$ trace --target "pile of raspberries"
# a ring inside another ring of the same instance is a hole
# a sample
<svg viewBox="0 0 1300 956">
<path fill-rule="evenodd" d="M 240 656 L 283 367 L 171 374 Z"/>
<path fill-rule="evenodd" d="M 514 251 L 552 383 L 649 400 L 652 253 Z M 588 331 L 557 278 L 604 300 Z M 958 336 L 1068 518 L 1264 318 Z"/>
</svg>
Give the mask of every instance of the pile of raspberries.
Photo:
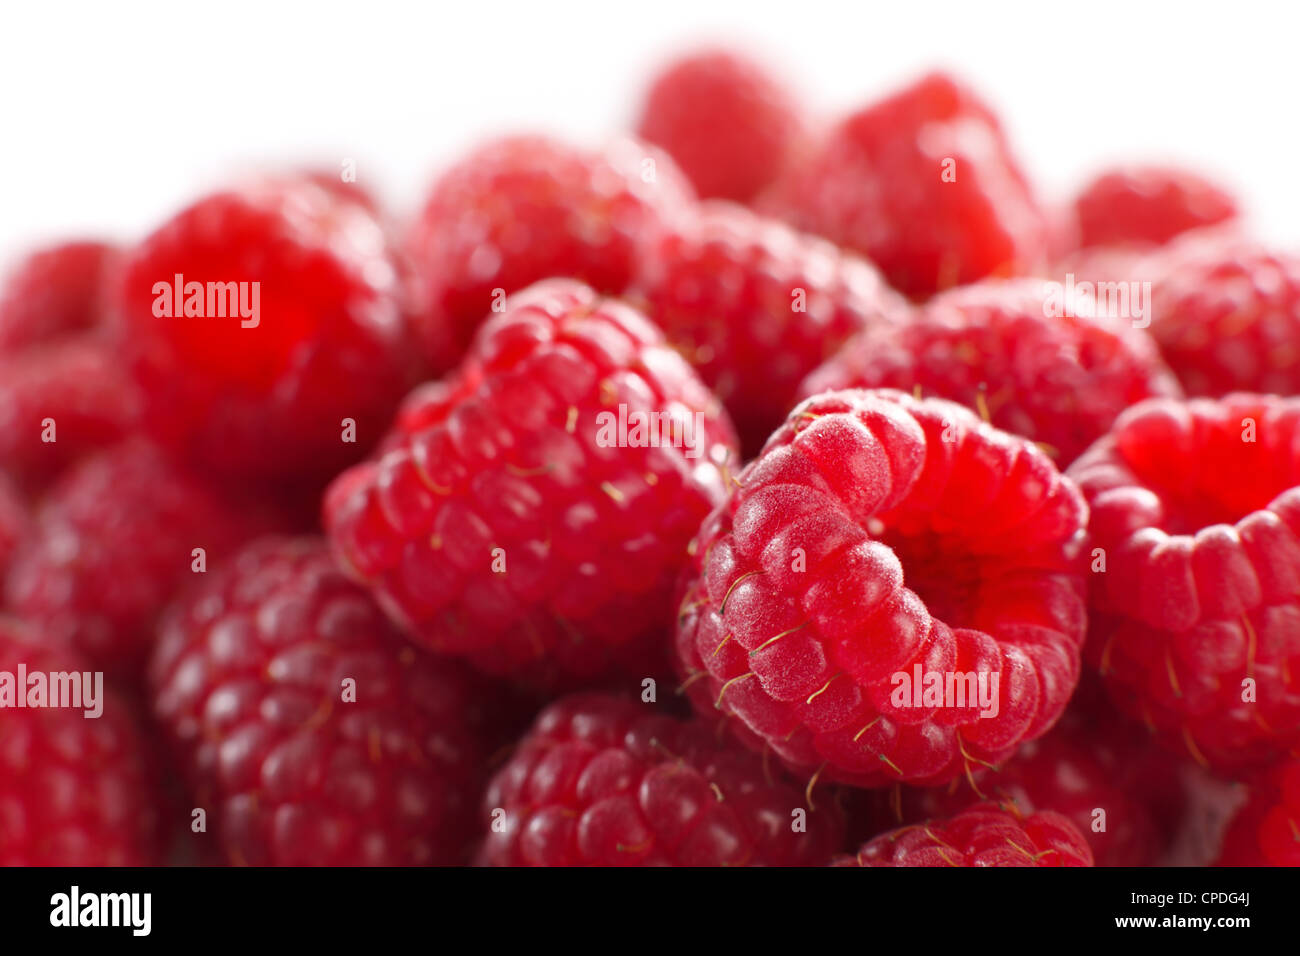
<svg viewBox="0 0 1300 956">
<path fill-rule="evenodd" d="M 707 49 L 672 62 L 648 87 L 632 135 L 584 146 L 526 133 L 482 143 L 438 175 L 422 204 L 397 218 L 348 167 L 265 170 L 200 198 L 135 242 L 68 241 L 40 247 L 10 266 L 0 300 L 0 864 L 1065 866 L 1300 865 L 1300 256 L 1253 240 L 1226 189 L 1185 169 L 1141 165 L 1105 171 L 1066 203 L 1040 201 L 992 108 L 960 80 L 934 73 L 841 118 L 813 116 L 767 67 L 736 51 Z M 96 715 L 53 694 L 68 674 L 105 682 Z"/>
</svg>

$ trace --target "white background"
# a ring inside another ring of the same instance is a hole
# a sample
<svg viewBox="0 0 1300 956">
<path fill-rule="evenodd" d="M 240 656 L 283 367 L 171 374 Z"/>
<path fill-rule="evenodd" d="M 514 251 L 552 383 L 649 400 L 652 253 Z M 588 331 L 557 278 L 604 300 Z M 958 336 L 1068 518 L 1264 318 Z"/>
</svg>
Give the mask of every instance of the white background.
<svg viewBox="0 0 1300 956">
<path fill-rule="evenodd" d="M 1300 4 L 1147 4 L 1135 2 L 989 4 L 926 2 L 707 2 L 701 0 L 499 3 L 349 3 L 93 4 L 0 2 L 0 258 L 34 242 L 73 233 L 104 234 L 128 241 L 222 177 L 258 164 L 355 159 L 360 180 L 378 191 L 399 211 L 413 209 L 438 167 L 481 136 L 527 128 L 552 130 L 591 142 L 631 122 L 645 77 L 664 56 L 700 40 L 721 40 L 754 48 L 786 73 L 817 111 L 829 116 L 877 97 L 929 67 L 945 66 L 966 77 L 998 107 L 1032 177 L 1047 199 L 1059 199 L 1103 163 L 1175 158 L 1219 175 L 1243 196 L 1259 233 L 1296 246 L 1300 231 Z"/>
</svg>

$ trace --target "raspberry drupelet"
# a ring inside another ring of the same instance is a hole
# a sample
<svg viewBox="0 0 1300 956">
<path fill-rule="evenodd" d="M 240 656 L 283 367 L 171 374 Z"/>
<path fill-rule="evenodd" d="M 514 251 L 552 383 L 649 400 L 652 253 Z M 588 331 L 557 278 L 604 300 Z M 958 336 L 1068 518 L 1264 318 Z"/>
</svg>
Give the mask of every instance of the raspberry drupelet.
<svg viewBox="0 0 1300 956">
<path fill-rule="evenodd" d="M 484 326 L 463 365 L 450 377 L 412 392 L 378 458 L 336 478 L 325 499 L 325 524 L 344 563 L 416 642 L 430 649 L 463 657 L 485 672 L 535 687 L 578 689 L 615 675 L 643 677 L 661 673 L 666 663 L 673 583 L 687 560 L 687 545 L 704 517 L 724 495 L 724 465 L 736 454 L 734 433 L 723 409 L 685 361 L 664 343 L 661 333 L 637 311 L 572 280 L 552 280 L 510 297 L 511 308 Z"/>
<path fill-rule="evenodd" d="M 1010 756 L 1022 742 L 1043 735 L 1061 714 L 1077 680 L 1085 620 L 1080 549 L 1087 511 L 1079 492 L 1034 444 L 981 423 L 968 409 L 939 399 L 918 400 L 893 390 L 825 392 L 801 404 L 737 478 L 732 495 L 707 519 L 692 546 L 693 561 L 682 582 L 676 644 L 687 691 L 701 713 L 721 712 L 734 732 L 755 748 L 773 751 L 801 777 L 873 787 L 898 782 L 937 783 Z M 952 691 L 952 700 L 900 689 L 918 674 L 927 685 L 937 679 Z M 962 674 L 984 688 L 985 707 L 976 702 L 977 689 Z"/>
<path fill-rule="evenodd" d="M 486 836 L 478 862 L 499 866 L 821 866 L 842 845 L 843 819 L 832 804 L 809 811 L 798 787 L 773 778 L 756 755 L 719 746 L 710 728 L 653 713 L 653 705 L 589 693 L 563 698 L 545 709 L 491 784 L 482 803 Z"/>
<path fill-rule="evenodd" d="M 1088 652 L 1121 708 L 1156 731 L 1168 744 L 1219 770 L 1231 770 L 1275 759 L 1300 742 L 1300 485 L 1300 399 L 1235 393 L 1220 400 L 1150 400 L 1132 408 L 1068 470 L 1089 501 L 1092 560 Z"/>
</svg>

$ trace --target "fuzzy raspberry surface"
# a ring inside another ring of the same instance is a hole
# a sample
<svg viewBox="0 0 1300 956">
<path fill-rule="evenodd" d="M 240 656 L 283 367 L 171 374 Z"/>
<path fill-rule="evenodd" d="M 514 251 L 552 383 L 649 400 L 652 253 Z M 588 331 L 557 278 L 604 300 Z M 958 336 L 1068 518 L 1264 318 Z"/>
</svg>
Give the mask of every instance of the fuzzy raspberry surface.
<svg viewBox="0 0 1300 956">
<path fill-rule="evenodd" d="M 64 468 L 88 454 L 109 447 L 138 427 L 141 409 L 141 397 L 111 345 L 97 334 L 88 333 L 33 347 L 0 358 L 0 470 L 7 470 L 19 484 L 34 492 L 58 476 Z"/>
<path fill-rule="evenodd" d="M 1220 770 L 1267 762 L 1300 743 L 1300 477 L 1300 400 L 1236 393 L 1221 400 L 1151 400 L 1132 408 L 1069 471 L 1091 503 L 1090 548 L 1104 555 L 1104 572 L 1090 574 L 1089 654 L 1121 708 L 1156 731 L 1170 745 Z"/>
<path fill-rule="evenodd" d="M 1258 243 L 1229 236 L 1207 236 L 1188 236 L 1164 250 L 1157 264 L 1152 287 L 1152 333 L 1164 358 L 1189 395 L 1220 396 L 1233 391 L 1272 392 L 1286 396 L 1300 392 L 1300 255 L 1270 249 Z"/>
<path fill-rule="evenodd" d="M 149 762 L 145 739 L 121 700 L 105 689 L 100 717 L 88 718 L 84 708 L 18 707 L 8 698 L 0 715 L 0 866 L 150 866 L 162 863 L 161 808 L 164 800 L 155 770 Z M 29 676 L 91 672 L 90 663 L 57 642 L 0 615 L 0 673 L 16 676 L 21 665 Z M 31 684 L 16 691 L 29 696 Z"/>
<path fill-rule="evenodd" d="M 799 382 L 856 331 L 895 320 L 907 307 L 868 263 L 818 238 L 799 234 L 776 220 L 763 218 L 729 202 L 702 203 L 700 211 L 647 247 L 638 268 L 630 298 L 641 304 L 677 350 L 687 357 L 726 406 L 741 435 L 743 449 L 752 457 L 794 406 Z"/>
<path fill-rule="evenodd" d="M 880 268 L 892 286 L 917 299 L 991 275 L 1002 276 L 1030 272 L 1047 256 L 1048 223 L 1009 147 L 998 119 L 973 91 L 950 76 L 932 73 L 901 91 L 842 120 L 808 158 L 796 163 L 759 202 L 760 208 L 866 256 Z"/>
<path fill-rule="evenodd" d="M 1086 841 L 1069 820 L 1057 813 L 1047 812 L 1026 815 L 992 804 L 981 804 L 964 811 L 951 818 L 903 827 L 877 837 L 863 845 L 856 855 L 837 858 L 832 865 L 851 867 L 1084 867 L 1093 866 L 1093 857 Z"/>
<path fill-rule="evenodd" d="M 724 49 L 704 49 L 675 60 L 653 79 L 642 105 L 636 133 L 644 140 L 662 147 L 674 159 L 700 196 L 748 202 L 779 176 L 798 149 L 805 125 L 794 95 L 761 64 L 742 53 Z"/>
<path fill-rule="evenodd" d="M 1040 279 L 989 280 L 938 295 L 916 311 L 910 321 L 873 327 L 857 336 L 807 378 L 800 391 L 803 396 L 840 388 L 895 388 L 954 400 L 986 414 L 993 425 L 1043 444 L 1058 466 L 1064 467 L 1110 427 L 1117 415 L 1134 403 L 1150 396 L 1181 396 L 1181 390 L 1148 336 L 1128 319 L 1106 313 L 1106 307 L 1087 293 L 1067 298 L 1062 286 L 1060 308 L 1050 316 L 1048 285 Z"/>
<path fill-rule="evenodd" d="M 96 668 L 126 682 L 139 683 L 153 639 L 155 617 L 178 589 L 194 578 L 195 548 L 203 548 L 203 568 L 215 568 L 253 534 L 273 528 L 276 519 L 266 507 L 253 500 L 242 500 L 183 471 L 147 441 L 135 438 L 84 461 L 64 475 L 43 500 L 26 544 L 14 557 L 6 591 L 9 609 L 31 623 L 36 632 L 74 645 Z"/>
<path fill-rule="evenodd" d="M 1190 170 L 1158 166 L 1130 166 L 1105 171 L 1086 184 L 1074 201 L 1080 247 L 1125 243 L 1148 243 L 1160 245 L 1187 231 L 1224 223 L 1238 216 L 1237 201 L 1225 188 Z"/>
<path fill-rule="evenodd" d="M 1290 758 L 1253 780 L 1247 801 L 1237 812 L 1229 824 L 1224 837 L 1221 854 L 1214 864 L 1220 866 L 1255 866 L 1300 867 L 1300 761 Z"/>
<path fill-rule="evenodd" d="M 245 479 L 305 480 L 330 474 L 365 455 L 413 378 L 415 367 L 404 324 L 398 277 L 381 227 L 359 203 L 342 201 L 309 184 L 267 179 L 212 194 L 187 207 L 128 252 L 115 286 L 114 311 L 124 354 L 145 399 L 146 422 L 156 439 L 199 467 Z M 259 283 L 259 317 L 208 315 L 206 283 L 245 283 L 250 308 L 254 281 Z M 160 294 L 174 307 L 172 288 L 176 276 L 204 286 L 203 315 L 156 315 Z M 356 441 L 344 442 L 344 418 L 355 421 Z"/>
<path fill-rule="evenodd" d="M 840 846 L 844 821 L 832 805 L 809 811 L 799 788 L 769 776 L 761 760 L 748 752 L 719 747 L 709 727 L 699 723 L 686 723 L 655 713 L 653 705 L 593 694 L 567 696 L 545 709 L 492 782 L 483 800 L 483 820 L 488 833 L 478 859 L 486 865 L 573 866 L 823 866 Z M 795 811 L 802 811 L 804 829 L 797 831 Z"/>
<path fill-rule="evenodd" d="M 582 686 L 615 674 L 642 677 L 660 673 L 671 624 L 671 590 L 698 525 L 724 493 L 723 462 L 735 456 L 735 436 L 724 411 L 685 361 L 665 344 L 659 331 L 637 311 L 570 280 L 554 280 L 511 297 L 511 309 L 485 326 L 459 371 L 411 394 L 380 457 L 342 474 L 327 492 L 324 519 L 339 555 L 420 645 L 465 658 L 488 673 L 542 688 Z M 623 405 L 630 423 L 664 413 L 677 426 L 628 431 L 626 447 L 618 447 L 617 417 Z"/>
<path fill-rule="evenodd" d="M 491 748 L 485 735 L 494 696 L 458 663 L 426 656 L 404 643 L 370 598 L 338 570 L 323 540 L 266 538 L 254 543 L 167 613 L 152 664 L 153 707 L 186 774 L 195 806 L 206 808 L 211 836 L 230 863 L 256 865 L 411 865 L 463 863 L 472 835 L 474 808 Z"/>
<path fill-rule="evenodd" d="M 469 345 L 478 326 L 509 303 L 501 298 L 551 276 L 578 279 L 602 292 L 620 293 L 629 282 L 640 246 L 694 203 L 691 188 L 667 154 L 630 139 L 616 140 L 600 150 L 582 149 L 545 136 L 523 135 L 492 140 L 475 149 L 439 176 L 406 239 L 405 250 L 412 267 L 417 300 L 414 322 L 428 360 L 436 367 L 453 366 Z"/>
<path fill-rule="evenodd" d="M 0 280 L 0 355 L 45 342 L 67 333 L 89 330 L 100 323 L 103 313 L 104 282 L 116 250 L 108 243 L 92 240 L 66 242 L 34 250 L 13 264 Z"/>
<path fill-rule="evenodd" d="M 939 399 L 917 400 L 900 392 L 848 390 L 822 394 L 802 403 L 737 478 L 735 490 L 702 526 L 680 596 L 676 648 L 687 691 L 701 713 L 721 712 L 734 732 L 753 747 L 773 751 L 801 777 L 866 786 L 949 780 L 981 762 L 996 764 L 1053 726 L 1075 686 L 1085 626 L 1083 577 L 1077 560 L 1087 511 L 1079 492 L 1035 445 L 982 423 L 969 410 Z M 933 705 L 894 695 L 900 675 L 913 676 L 918 666 L 923 674 L 983 674 L 989 707 Z"/>
</svg>

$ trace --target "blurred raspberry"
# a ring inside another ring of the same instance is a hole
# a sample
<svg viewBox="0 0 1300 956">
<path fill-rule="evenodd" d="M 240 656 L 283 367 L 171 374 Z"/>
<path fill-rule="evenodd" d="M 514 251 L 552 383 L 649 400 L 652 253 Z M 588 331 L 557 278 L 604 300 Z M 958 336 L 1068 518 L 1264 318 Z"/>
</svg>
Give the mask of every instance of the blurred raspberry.
<svg viewBox="0 0 1300 956">
<path fill-rule="evenodd" d="M 64 867 L 151 866 L 162 863 L 160 806 L 165 802 L 153 767 L 149 763 L 145 740 L 122 702 L 109 690 L 95 701 L 89 662 L 39 632 L 29 632 L 0 615 L 0 673 L 15 675 L 24 667 L 29 683 L 15 689 L 31 703 L 35 676 L 70 675 L 81 676 L 82 706 L 73 708 L 48 706 L 57 701 L 47 697 L 44 706 L 17 707 L 13 699 L 5 700 L 0 723 L 0 866 L 60 866 Z M 91 719 L 86 712 L 101 708 L 100 716 Z"/>
<path fill-rule="evenodd" d="M 754 455 L 795 404 L 798 382 L 854 332 L 890 321 L 905 311 L 907 304 L 887 287 L 872 266 L 823 240 L 799 234 L 775 220 L 766 220 L 730 203 L 703 203 L 699 216 L 688 219 L 645 250 L 629 297 L 642 305 L 671 342 L 692 363 L 725 404 L 740 433 L 746 454 Z"/>
<path fill-rule="evenodd" d="M 0 281 L 0 355 L 45 342 L 62 334 L 91 329 L 100 323 L 103 310 L 104 278 L 116 250 L 110 245 L 97 241 L 75 241 L 38 249 L 16 262 Z"/>
<path fill-rule="evenodd" d="M 1171 245 L 1156 262 L 1152 293 L 1152 333 L 1165 359 L 1189 395 L 1217 396 L 1240 390 L 1288 395 L 1300 393 L 1300 254 L 1272 251 L 1254 242 L 1230 236 L 1196 234 Z"/>
<path fill-rule="evenodd" d="M 1058 720 L 1077 681 L 1085 623 L 1080 551 L 1086 510 L 1080 494 L 1033 444 L 979 422 L 966 408 L 939 399 L 916 400 L 899 392 L 850 390 L 823 394 L 801 404 L 736 480 L 731 497 L 708 518 L 692 546 L 693 563 L 682 581 L 676 647 L 688 694 L 701 714 L 726 713 L 728 727 L 756 749 L 769 749 L 804 778 L 872 787 L 898 782 L 937 783 L 1008 758 L 1022 742 L 1039 737 Z M 932 695 L 935 680 L 953 696 Z"/>
<path fill-rule="evenodd" d="M 804 131 L 799 106 L 790 92 L 761 65 L 742 53 L 710 48 L 677 59 L 655 77 L 642 104 L 637 135 L 669 152 L 700 196 L 747 202 L 775 180 L 789 162 Z"/>
<path fill-rule="evenodd" d="M 973 92 L 950 77 L 932 73 L 901 92 L 843 119 L 808 160 L 796 163 L 760 202 L 760 208 L 866 256 L 880 268 L 892 286 L 916 299 L 991 275 L 1005 276 L 1033 271 L 1047 255 L 1048 233 L 1046 219 L 1010 151 L 998 119 Z"/>
<path fill-rule="evenodd" d="M 1274 760 L 1300 743 L 1300 486 L 1300 468 L 1293 449 L 1300 447 L 1300 399 L 1238 394 L 1220 400 L 1150 400 L 1132 408 L 1068 470 L 1089 501 L 1092 562 L 1088 652 L 1121 708 L 1156 731 L 1167 744 L 1216 769 L 1233 770 Z"/>
<path fill-rule="evenodd" d="M 438 178 L 408 238 L 407 252 L 416 276 L 418 326 L 429 362 L 445 368 L 457 361 L 486 317 L 507 308 L 504 297 L 544 278 L 560 277 L 578 278 L 602 292 L 620 293 L 628 283 L 639 247 L 690 207 L 693 193 L 668 156 L 630 140 L 619 140 L 602 151 L 587 151 L 541 136 L 514 136 L 488 142 L 467 155 Z"/>
<path fill-rule="evenodd" d="M 1180 233 L 1233 220 L 1238 215 L 1237 202 L 1225 189 L 1196 173 L 1175 167 L 1134 166 L 1107 170 L 1084 186 L 1074 202 L 1080 246 L 1137 243 L 1164 244 Z"/>
<path fill-rule="evenodd" d="M 1249 866 L 1300 867 L 1300 760 L 1291 759 L 1281 763 L 1252 782 L 1247 801 L 1232 818 L 1225 835 L 1222 852 L 1215 864 L 1219 866 Z"/>
<path fill-rule="evenodd" d="M 30 517 L 25 503 L 16 488 L 3 472 L 0 472 L 0 608 L 4 607 L 3 596 L 3 586 L 11 561 L 21 542 L 28 533 L 30 526 Z"/>
<path fill-rule="evenodd" d="M 183 472 L 148 443 L 137 439 L 88 459 L 62 477 L 43 501 L 27 545 L 14 556 L 7 588 L 8 606 L 46 637 L 72 643 L 97 668 L 131 684 L 141 680 L 143 667 L 154 637 L 154 619 L 163 606 L 196 573 L 196 548 L 203 548 L 202 569 L 215 568 L 253 534 L 270 529 L 273 519 L 260 502 L 240 501 Z"/>
<path fill-rule="evenodd" d="M 0 357 L 0 470 L 6 470 L 22 485 L 33 492 L 56 477 L 62 469 L 87 454 L 108 447 L 136 428 L 140 415 L 140 394 L 123 369 L 113 347 L 96 334 L 86 333 Z"/>
<path fill-rule="evenodd" d="M 1054 307 L 1051 286 L 1038 279 L 989 280 L 940 294 L 916 311 L 911 321 L 891 326 L 877 326 L 861 333 L 809 377 L 800 390 L 803 395 L 848 387 L 893 388 L 946 398 L 979 410 L 994 426 L 1041 443 L 1062 468 L 1109 428 L 1117 415 L 1132 404 L 1150 396 L 1180 396 L 1182 392 L 1148 336 L 1128 318 L 1110 314 L 1106 304 L 1085 293 L 1068 296 L 1065 287 L 1056 287 L 1059 300 Z"/>
<path fill-rule="evenodd" d="M 699 523 L 723 493 L 724 473 L 717 462 L 735 454 L 734 436 L 724 411 L 688 366 L 640 313 L 570 280 L 553 280 L 511 297 L 511 310 L 486 325 L 457 374 L 412 393 L 380 458 L 346 472 L 330 487 L 325 504 L 326 525 L 347 566 L 377 593 L 382 605 L 422 645 L 466 658 L 486 672 L 540 687 L 578 687 L 614 674 L 644 677 L 660 673 L 671 616 L 671 589 Z"/>
<path fill-rule="evenodd" d="M 849 867 L 1064 867 L 1093 866 L 1093 857 L 1084 838 L 1066 818 L 1054 812 L 1041 812 L 1029 816 L 991 804 L 980 804 L 949 819 L 908 826 L 879 836 L 864 844 L 855 856 L 840 857 L 831 865 Z"/>
<path fill-rule="evenodd" d="M 297 183 L 260 181 L 205 197 L 171 219 L 127 255 L 115 300 L 126 355 L 145 396 L 147 423 L 160 441 L 203 468 L 244 478 L 304 479 L 327 475 L 365 455 L 416 371 L 403 325 L 397 275 L 380 226 L 359 204 L 335 199 L 321 189 Z M 184 314 L 177 312 L 176 284 L 182 282 Z M 349 442 L 346 418 L 355 423 L 355 438 Z"/>
<path fill-rule="evenodd" d="M 840 845 L 844 824 L 834 806 L 808 810 L 802 793 L 792 785 L 772 779 L 757 756 L 721 748 L 703 724 L 685 723 L 651 712 L 650 705 L 591 694 L 567 697 L 544 710 L 506 765 L 497 773 L 482 803 L 488 835 L 478 859 L 486 865 L 575 866 L 808 866 L 825 864 Z"/>
<path fill-rule="evenodd" d="M 254 543 L 166 613 L 151 670 L 156 715 L 167 730 L 198 807 L 204 807 L 223 855 L 233 863 L 256 865 L 423 865 L 465 862 L 475 835 L 473 818 L 493 742 L 495 693 L 456 663 L 423 655 L 403 642 L 370 599 L 338 571 L 322 539 L 265 539 Z"/>
</svg>

